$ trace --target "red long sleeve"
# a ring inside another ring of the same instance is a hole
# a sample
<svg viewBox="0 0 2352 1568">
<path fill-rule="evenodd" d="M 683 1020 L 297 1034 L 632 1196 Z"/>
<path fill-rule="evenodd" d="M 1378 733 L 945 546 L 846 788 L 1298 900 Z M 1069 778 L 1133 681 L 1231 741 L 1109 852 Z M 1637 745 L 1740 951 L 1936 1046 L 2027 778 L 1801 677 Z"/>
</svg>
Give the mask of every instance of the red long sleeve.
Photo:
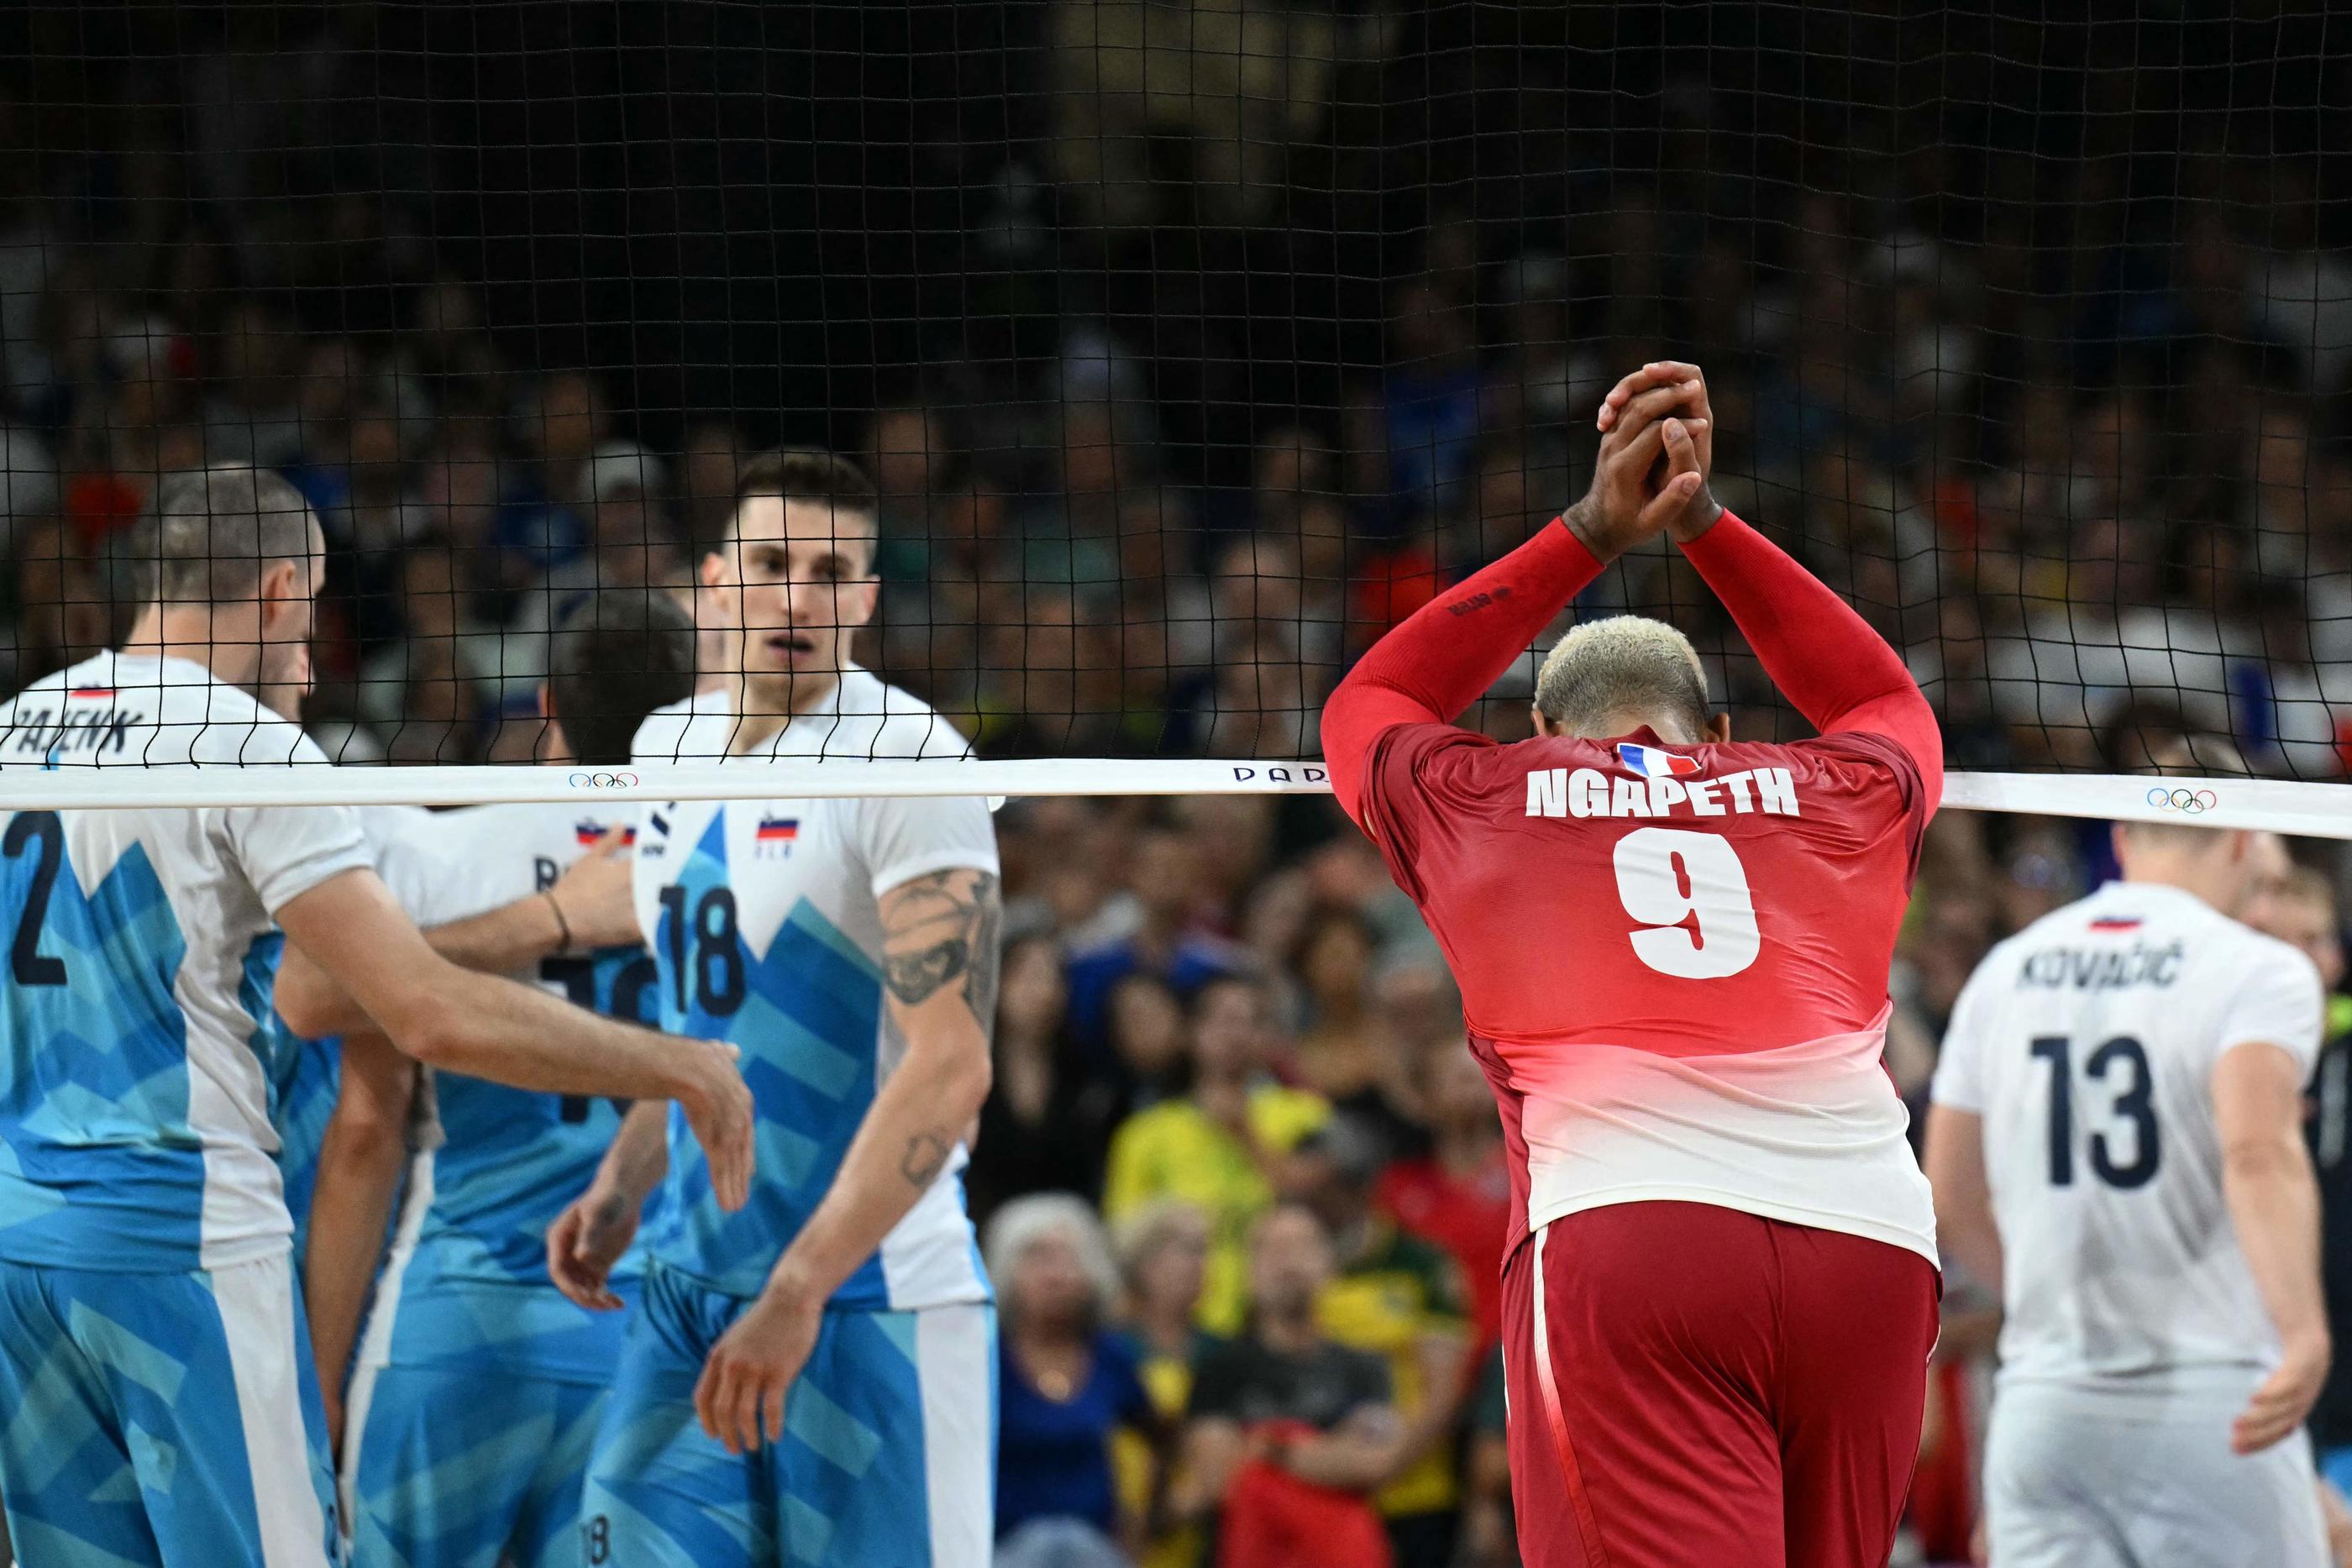
<svg viewBox="0 0 2352 1568">
<path fill-rule="evenodd" d="M 1932 710 L 1899 656 L 1842 598 L 1749 525 L 1727 510 L 1707 532 L 1684 550 L 1688 559 L 1725 606 L 1776 686 L 1821 733 L 1867 733 L 1885 737 L 1903 747 L 1918 766 L 1930 804 L 1940 800 L 1943 776 L 1941 733 Z"/>
<path fill-rule="evenodd" d="M 1339 685 L 1324 706 L 1320 727 L 1324 757 L 1335 794 L 1350 817 L 1357 819 L 1364 761 L 1374 738 L 1394 724 L 1449 722 L 1490 688 L 1569 601 L 1598 575 L 1603 567 L 1564 524 L 1556 520 L 1512 552 L 1431 601 L 1381 638 Z"/>
</svg>

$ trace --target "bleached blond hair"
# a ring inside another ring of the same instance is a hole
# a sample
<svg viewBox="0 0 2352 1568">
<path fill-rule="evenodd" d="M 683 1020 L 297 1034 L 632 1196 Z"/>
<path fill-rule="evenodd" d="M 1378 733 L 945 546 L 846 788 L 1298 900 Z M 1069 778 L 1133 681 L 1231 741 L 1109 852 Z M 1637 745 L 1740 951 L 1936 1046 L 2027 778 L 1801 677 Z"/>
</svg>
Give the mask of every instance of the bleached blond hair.
<svg viewBox="0 0 2352 1568">
<path fill-rule="evenodd" d="M 1679 630 L 1661 621 L 1629 614 L 1582 622 L 1570 629 L 1546 655 L 1536 681 L 1535 704 L 1543 716 L 1575 735 L 1597 738 L 1620 731 L 1622 720 L 1647 714 L 1678 717 L 1694 739 L 1705 733 L 1708 714 L 1708 694 L 1705 674 L 1695 648 Z"/>
</svg>

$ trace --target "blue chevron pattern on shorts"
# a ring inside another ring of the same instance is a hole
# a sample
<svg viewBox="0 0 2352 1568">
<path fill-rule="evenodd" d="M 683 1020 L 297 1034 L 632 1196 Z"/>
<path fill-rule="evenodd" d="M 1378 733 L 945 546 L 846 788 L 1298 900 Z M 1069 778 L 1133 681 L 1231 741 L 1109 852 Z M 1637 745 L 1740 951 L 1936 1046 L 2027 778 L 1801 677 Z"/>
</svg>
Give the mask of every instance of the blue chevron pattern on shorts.
<svg viewBox="0 0 2352 1568">
<path fill-rule="evenodd" d="M 92 1568 L 156 1568 L 164 1563 L 200 1563 L 235 1568 L 261 1562 L 258 1517 L 226 1325 L 208 1273 L 135 1275 L 0 1263 L 0 1490 L 18 1561 Z M 327 1526 L 321 1554 L 332 1553 L 332 1500 L 315 1382 L 303 1379 L 312 1487 Z M 306 1372 L 308 1341 L 297 1341 Z"/>
<path fill-rule="evenodd" d="M 580 1562 L 579 1521 L 582 1486 L 605 1395 L 604 1387 L 518 1376 L 502 1378 L 488 1399 L 478 1374 L 436 1368 L 391 1367 L 375 1373 L 352 1475 L 354 1512 L 350 1568 L 478 1568 L 496 1563 L 521 1568 L 572 1568 Z"/>
<path fill-rule="evenodd" d="M 629 1343 L 600 1429 L 582 1509 L 586 1562 L 641 1568 L 809 1568 L 845 1563 L 884 1568 L 932 1568 L 923 1395 L 916 1353 L 918 1312 L 829 1309 L 808 1363 L 787 1396 L 784 1437 L 748 1456 L 733 1457 L 700 1429 L 691 1396 L 709 1350 L 748 1303 L 740 1298 L 702 1289 L 656 1262 L 647 1274 L 644 1309 L 633 1316 Z M 992 1325 L 993 1308 L 974 1305 L 935 1310 L 981 1314 Z M 976 1413 L 975 1427 L 993 1432 L 993 1410 Z M 975 1384 L 975 1398 L 993 1385 L 982 1371 Z M 992 1326 L 987 1357 L 993 1366 Z"/>
</svg>

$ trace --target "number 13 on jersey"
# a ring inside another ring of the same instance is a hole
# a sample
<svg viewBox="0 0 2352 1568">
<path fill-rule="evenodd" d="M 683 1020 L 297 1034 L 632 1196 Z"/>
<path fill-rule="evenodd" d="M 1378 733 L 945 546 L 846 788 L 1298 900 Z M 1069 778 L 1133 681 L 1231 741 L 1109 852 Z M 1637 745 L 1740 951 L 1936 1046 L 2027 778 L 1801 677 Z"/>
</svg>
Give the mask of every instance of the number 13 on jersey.
<svg viewBox="0 0 2352 1568">
<path fill-rule="evenodd" d="M 2154 1084 L 2147 1053 L 2138 1039 L 2119 1035 L 2097 1044 L 2082 1061 L 2080 1071 L 2085 1092 L 2085 1123 L 2095 1122 L 2085 1145 L 2093 1175 L 2108 1186 L 2128 1189 L 2145 1186 L 2157 1173 L 2161 1158 L 2160 1129 L 2155 1111 Z M 2074 1184 L 2077 1135 L 2075 1042 L 2066 1036 L 2043 1036 L 2032 1040 L 2030 1054 L 2045 1064 L 2049 1071 L 2048 1166 L 2051 1186 L 2063 1187 Z"/>
</svg>

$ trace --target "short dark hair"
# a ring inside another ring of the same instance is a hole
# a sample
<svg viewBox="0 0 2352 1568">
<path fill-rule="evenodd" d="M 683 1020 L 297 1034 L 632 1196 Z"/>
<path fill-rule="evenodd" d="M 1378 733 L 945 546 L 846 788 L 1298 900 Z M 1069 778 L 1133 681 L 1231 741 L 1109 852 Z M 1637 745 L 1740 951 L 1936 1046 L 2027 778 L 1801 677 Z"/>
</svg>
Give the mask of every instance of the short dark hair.
<svg viewBox="0 0 2352 1568">
<path fill-rule="evenodd" d="M 735 496 L 737 511 L 747 499 L 771 496 L 799 501 L 829 504 L 836 515 L 855 517 L 869 536 L 878 533 L 879 500 L 875 483 L 857 464 L 837 454 L 816 448 L 788 447 L 769 450 L 751 456 L 740 466 Z"/>
<path fill-rule="evenodd" d="M 691 697 L 695 685 L 696 632 L 691 618 L 666 590 L 602 590 L 568 616 L 551 640 L 547 685 L 550 716 L 561 723 L 572 754 L 582 764 L 608 768 L 628 764 L 635 733 L 654 710 Z"/>
<path fill-rule="evenodd" d="M 224 465 L 172 475 L 162 483 L 152 503 L 131 533 L 128 560 L 141 602 L 222 603 L 250 597 L 267 568 L 279 561 L 307 559 L 313 552 L 315 520 L 307 500 L 289 481 L 273 472 L 243 465 Z"/>
<path fill-rule="evenodd" d="M 1269 988 L 1262 977 L 1244 968 L 1216 969 L 1197 981 L 1183 998 L 1187 1024 L 1196 1024 L 1206 1015 L 1212 998 L 1227 989 L 1238 989 L 1247 996 L 1262 1019 L 1271 1011 L 1273 998 Z"/>
</svg>

